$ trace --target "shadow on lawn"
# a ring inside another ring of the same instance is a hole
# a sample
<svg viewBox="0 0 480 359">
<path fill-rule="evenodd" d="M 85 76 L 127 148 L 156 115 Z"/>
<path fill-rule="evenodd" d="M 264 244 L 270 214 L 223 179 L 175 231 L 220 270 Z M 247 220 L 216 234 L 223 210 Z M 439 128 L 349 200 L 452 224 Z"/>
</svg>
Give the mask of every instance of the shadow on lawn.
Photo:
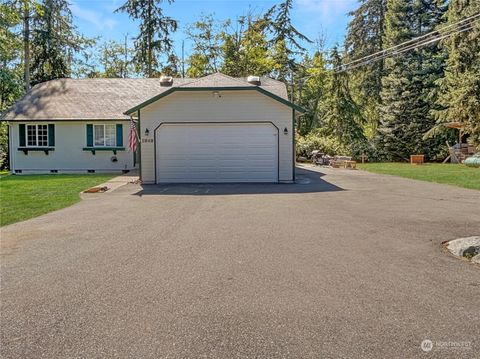
<svg viewBox="0 0 480 359">
<path fill-rule="evenodd" d="M 148 195 L 227 195 L 250 194 L 278 194 L 328 192 L 345 190 L 320 178 L 325 174 L 314 171 L 310 171 L 302 168 L 296 168 L 296 183 L 290 184 L 262 183 L 243 183 L 221 184 L 171 184 L 149 185 L 142 185 L 142 190 L 134 194 L 139 196 Z"/>
</svg>

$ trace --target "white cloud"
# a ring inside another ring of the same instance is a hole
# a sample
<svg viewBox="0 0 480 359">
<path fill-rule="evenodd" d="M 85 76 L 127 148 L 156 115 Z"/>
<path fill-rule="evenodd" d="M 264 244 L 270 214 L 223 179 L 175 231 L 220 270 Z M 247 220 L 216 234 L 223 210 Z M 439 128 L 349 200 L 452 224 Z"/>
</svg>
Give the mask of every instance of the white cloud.
<svg viewBox="0 0 480 359">
<path fill-rule="evenodd" d="M 111 18 L 104 16 L 101 12 L 83 8 L 74 3 L 71 6 L 71 8 L 73 15 L 80 19 L 93 25 L 99 30 L 112 30 L 118 23 L 117 21 Z"/>
</svg>

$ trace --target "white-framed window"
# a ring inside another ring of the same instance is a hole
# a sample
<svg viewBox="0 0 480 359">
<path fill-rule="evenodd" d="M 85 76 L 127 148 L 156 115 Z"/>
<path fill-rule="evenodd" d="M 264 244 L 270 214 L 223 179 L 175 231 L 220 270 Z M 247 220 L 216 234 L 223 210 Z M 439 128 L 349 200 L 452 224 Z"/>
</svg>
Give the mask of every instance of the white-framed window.
<svg viewBox="0 0 480 359">
<path fill-rule="evenodd" d="M 28 124 L 26 127 L 26 141 L 27 147 L 48 147 L 48 124 L 38 124 L 32 125 Z"/>
<path fill-rule="evenodd" d="M 94 134 L 94 147 L 116 147 L 116 124 L 93 124 Z"/>
</svg>

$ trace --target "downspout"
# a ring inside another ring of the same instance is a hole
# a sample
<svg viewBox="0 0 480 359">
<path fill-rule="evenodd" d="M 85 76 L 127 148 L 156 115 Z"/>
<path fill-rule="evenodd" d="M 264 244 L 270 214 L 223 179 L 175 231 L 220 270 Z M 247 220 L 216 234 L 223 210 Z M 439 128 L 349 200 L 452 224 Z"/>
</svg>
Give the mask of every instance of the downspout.
<svg viewBox="0 0 480 359">
<path fill-rule="evenodd" d="M 12 137 L 11 135 L 13 131 L 12 130 L 12 124 L 8 123 L 7 129 L 8 145 L 7 151 L 8 153 L 8 158 L 9 164 L 8 162 L 10 173 L 14 173 L 12 157 Z"/>
</svg>

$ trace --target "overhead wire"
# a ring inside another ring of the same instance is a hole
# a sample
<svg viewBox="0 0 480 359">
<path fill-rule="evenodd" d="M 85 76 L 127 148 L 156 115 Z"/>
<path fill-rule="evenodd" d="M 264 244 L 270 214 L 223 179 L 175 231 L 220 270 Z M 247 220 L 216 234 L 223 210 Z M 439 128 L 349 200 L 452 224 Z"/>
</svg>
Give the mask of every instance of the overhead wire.
<svg viewBox="0 0 480 359">
<path fill-rule="evenodd" d="M 476 22 L 480 20 L 480 13 L 477 13 L 440 29 L 435 30 L 423 35 L 388 48 L 341 65 L 334 69 L 335 72 L 345 72 L 368 64 L 374 62 L 403 53 L 404 52 L 417 48 L 417 49 L 432 43 L 465 31 L 471 30 Z M 445 32 L 445 29 L 450 29 L 449 31 Z"/>
</svg>

